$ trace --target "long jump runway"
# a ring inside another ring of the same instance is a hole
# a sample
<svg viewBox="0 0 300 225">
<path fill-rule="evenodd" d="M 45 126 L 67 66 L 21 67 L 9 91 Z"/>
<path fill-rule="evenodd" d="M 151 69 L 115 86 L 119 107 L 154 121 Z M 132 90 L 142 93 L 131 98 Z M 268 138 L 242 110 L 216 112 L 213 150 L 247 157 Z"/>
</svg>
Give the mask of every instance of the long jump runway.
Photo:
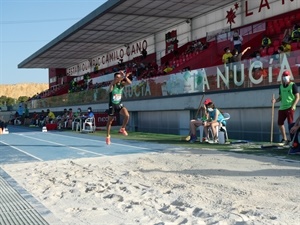
<svg viewBox="0 0 300 225">
<path fill-rule="evenodd" d="M 168 147 L 167 145 L 141 142 L 129 140 L 112 139 L 113 143 L 108 146 L 105 142 L 105 138 L 97 136 L 84 134 L 73 132 L 64 132 L 56 131 L 42 132 L 41 128 L 29 128 L 18 126 L 9 126 L 9 134 L 4 134 L 0 136 L 0 225 L 61 225 L 60 221 L 46 208 L 25 190 L 1 168 L 1 164 L 25 163 L 30 162 L 81 158 L 120 155 L 148 152 L 157 152 L 162 151 Z"/>
<path fill-rule="evenodd" d="M 105 138 L 91 135 L 73 132 L 67 132 L 54 131 L 42 132 L 40 128 L 29 128 L 16 126 L 12 126 L 8 128 L 9 130 L 9 134 L 0 135 L 0 164 L 5 164 L 26 162 L 55 160 L 66 159 L 74 159 L 79 158 L 108 156 L 124 154 L 130 154 L 146 152 L 154 152 L 163 151 L 165 145 L 147 143 L 128 140 L 112 139 L 112 144 L 108 146 L 105 142 Z"/>
</svg>

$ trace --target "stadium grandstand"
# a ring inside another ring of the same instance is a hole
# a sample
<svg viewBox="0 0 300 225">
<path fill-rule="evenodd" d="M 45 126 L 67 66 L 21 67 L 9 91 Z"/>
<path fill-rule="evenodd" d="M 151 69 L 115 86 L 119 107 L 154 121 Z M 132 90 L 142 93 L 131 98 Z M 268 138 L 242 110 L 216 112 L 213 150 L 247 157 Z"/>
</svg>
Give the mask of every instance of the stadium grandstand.
<svg viewBox="0 0 300 225">
<path fill-rule="evenodd" d="M 123 101 L 130 113 L 129 131 L 135 131 L 186 135 L 189 131 L 189 120 L 195 116 L 202 96 L 211 98 L 221 111 L 230 113 L 231 117 L 227 128 L 230 138 L 260 141 L 270 140 L 271 106 L 272 95 L 278 96 L 278 88 L 281 81 L 281 75 L 284 70 L 289 70 L 295 83 L 300 84 L 300 2 L 291 0 L 266 1 L 248 0 L 229 1 L 215 0 L 208 1 L 200 0 L 190 0 L 186 1 L 176 0 L 163 1 L 135 0 L 109 0 L 18 65 L 18 68 L 49 68 L 49 89 L 31 98 L 28 102 L 30 112 L 50 109 L 54 112 L 61 112 L 64 108 L 83 109 L 92 107 L 95 113 L 97 127 L 104 126 L 107 119 L 106 111 L 108 107 L 107 88 L 116 71 L 123 70 L 132 72 L 132 85 L 126 88 Z M 242 37 L 241 49 L 239 61 L 230 56 L 228 61 L 223 61 L 224 49 L 229 48 L 232 53 L 238 37 Z M 274 141 L 281 139 L 279 130 L 274 130 Z M 263 41 L 266 36 L 269 41 L 265 46 Z M 247 51 L 241 54 L 248 47 Z"/>
</svg>

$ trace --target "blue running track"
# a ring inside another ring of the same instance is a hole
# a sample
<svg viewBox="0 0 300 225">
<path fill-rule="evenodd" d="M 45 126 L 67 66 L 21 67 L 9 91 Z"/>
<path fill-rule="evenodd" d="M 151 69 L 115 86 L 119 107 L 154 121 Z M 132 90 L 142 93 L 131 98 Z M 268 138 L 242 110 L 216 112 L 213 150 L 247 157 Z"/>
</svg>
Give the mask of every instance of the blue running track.
<svg viewBox="0 0 300 225">
<path fill-rule="evenodd" d="M 132 154 L 136 153 L 151 152 L 157 152 L 162 151 L 170 146 L 164 145 L 130 140 L 112 139 L 112 144 L 108 146 L 105 142 L 105 138 L 88 134 L 85 134 L 68 131 L 60 132 L 62 131 L 54 131 L 42 132 L 40 128 L 29 128 L 18 126 L 9 126 L 9 134 L 4 134 L 0 136 L 0 164 L 5 164 L 27 162 L 42 161 L 66 159 L 70 159 L 107 156 Z"/>
</svg>

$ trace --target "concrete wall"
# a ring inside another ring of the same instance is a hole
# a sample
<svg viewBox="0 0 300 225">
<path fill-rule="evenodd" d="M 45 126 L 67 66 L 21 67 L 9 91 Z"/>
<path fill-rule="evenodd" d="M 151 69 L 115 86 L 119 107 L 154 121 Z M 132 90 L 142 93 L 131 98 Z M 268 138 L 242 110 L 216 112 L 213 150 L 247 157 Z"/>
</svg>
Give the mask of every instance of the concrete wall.
<svg viewBox="0 0 300 225">
<path fill-rule="evenodd" d="M 230 113 L 231 117 L 227 124 L 229 138 L 259 141 L 270 141 L 271 121 L 271 112 L 272 106 L 271 102 L 272 94 L 278 97 L 278 88 L 268 89 L 262 89 L 257 88 L 250 90 L 244 90 L 225 92 L 206 93 L 204 98 L 211 98 L 215 104 L 221 111 Z M 130 112 L 131 117 L 128 126 L 128 130 L 135 131 L 187 135 L 189 132 L 189 121 L 195 117 L 202 95 L 193 95 L 178 97 L 159 98 L 150 100 L 132 101 L 126 101 L 124 104 Z M 280 141 L 281 137 L 277 124 L 277 114 L 279 102 L 275 105 L 273 127 L 274 125 L 274 132 L 273 141 Z M 101 104 L 97 105 L 92 105 L 93 109 L 103 111 L 107 109 L 107 104 Z M 299 115 L 297 110 L 295 114 L 295 120 Z"/>
<path fill-rule="evenodd" d="M 254 88 L 250 90 L 236 90 L 205 93 L 204 99 L 211 98 L 215 104 L 221 111 L 230 113 L 231 117 L 227 125 L 228 133 L 230 139 L 240 139 L 258 141 L 270 141 L 271 119 L 271 107 L 272 109 L 271 99 L 273 94 L 278 98 L 278 88 L 266 89 Z M 189 121 L 194 118 L 203 94 L 197 94 L 181 96 L 174 96 L 136 101 L 123 101 L 130 113 L 130 120 L 128 126 L 128 130 L 133 131 L 187 135 L 189 132 Z M 108 108 L 107 103 L 103 104 L 77 105 L 71 107 L 74 111 L 80 106 L 84 112 L 90 105 L 95 112 L 104 111 Z M 281 139 L 277 123 L 277 114 L 279 103 L 275 104 L 274 122 L 273 120 L 274 132 L 273 141 L 280 141 Z M 3 116 L 7 121 L 12 112 L 0 112 L 0 116 Z M 62 107 L 50 108 L 54 112 L 63 111 Z M 299 116 L 298 110 L 296 110 L 295 119 Z M 42 109 L 35 109 L 39 113 Z"/>
</svg>

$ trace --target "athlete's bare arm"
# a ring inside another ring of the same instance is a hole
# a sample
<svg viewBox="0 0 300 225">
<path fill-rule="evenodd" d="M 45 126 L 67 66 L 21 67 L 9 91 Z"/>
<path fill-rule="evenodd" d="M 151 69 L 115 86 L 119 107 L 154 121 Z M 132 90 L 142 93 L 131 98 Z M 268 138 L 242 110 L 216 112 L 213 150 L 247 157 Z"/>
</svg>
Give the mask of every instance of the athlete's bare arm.
<svg viewBox="0 0 300 225">
<path fill-rule="evenodd" d="M 133 73 L 130 72 L 125 74 L 124 71 L 120 71 L 118 75 L 114 77 L 114 80 L 110 83 L 109 88 L 109 92 L 112 92 L 113 88 L 115 84 L 122 83 L 123 86 L 129 85 L 131 84 L 131 80 L 127 77 L 129 76 Z"/>
<path fill-rule="evenodd" d="M 133 72 L 129 72 L 125 74 L 124 71 L 120 71 L 120 73 L 124 79 L 123 79 L 122 83 L 124 86 L 129 85 L 132 83 L 130 79 L 128 78 L 132 73 Z"/>
</svg>

